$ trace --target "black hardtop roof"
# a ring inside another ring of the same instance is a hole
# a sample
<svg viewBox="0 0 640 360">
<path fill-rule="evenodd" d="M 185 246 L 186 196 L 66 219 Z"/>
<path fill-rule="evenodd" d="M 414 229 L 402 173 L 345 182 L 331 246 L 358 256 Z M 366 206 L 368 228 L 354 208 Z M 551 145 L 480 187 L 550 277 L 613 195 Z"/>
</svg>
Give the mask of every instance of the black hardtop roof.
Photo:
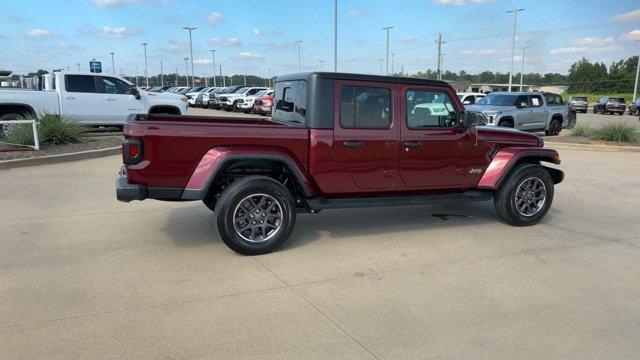
<svg viewBox="0 0 640 360">
<path fill-rule="evenodd" d="M 449 87 L 451 85 L 444 81 L 395 76 L 386 76 L 350 73 L 328 72 L 308 72 L 304 73 L 297 73 L 278 76 L 276 81 L 309 80 L 313 78 L 318 78 L 334 80 L 343 80 L 366 81 L 378 82 L 397 83 L 408 84 L 425 85 L 445 87 Z"/>
</svg>

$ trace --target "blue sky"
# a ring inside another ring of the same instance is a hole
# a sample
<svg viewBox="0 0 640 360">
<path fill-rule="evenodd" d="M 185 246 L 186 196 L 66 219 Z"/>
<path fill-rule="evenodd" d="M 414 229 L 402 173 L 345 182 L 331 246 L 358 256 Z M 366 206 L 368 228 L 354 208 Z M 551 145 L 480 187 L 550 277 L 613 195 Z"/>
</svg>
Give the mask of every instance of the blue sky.
<svg viewBox="0 0 640 360">
<path fill-rule="evenodd" d="M 143 42 L 148 42 L 149 73 L 160 72 L 160 59 L 164 62 L 165 72 L 185 72 L 183 57 L 189 57 L 188 35 L 182 26 L 197 26 L 193 34 L 195 74 L 210 74 L 212 70 L 210 49 L 216 49 L 216 62 L 222 65 L 225 75 L 244 72 L 266 76 L 270 67 L 274 75 L 297 72 L 297 48 L 294 42 L 301 39 L 302 70 L 320 70 L 320 60 L 325 60 L 324 69 L 333 69 L 333 0 L 206 1 L 194 0 L 3 0 L 3 20 L 0 24 L 0 69 L 28 72 L 38 68 L 51 69 L 60 67 L 76 69 L 79 62 L 85 71 L 91 58 L 102 60 L 104 70 L 111 70 L 110 52 L 115 52 L 116 71 L 144 73 Z M 436 39 L 438 31 L 443 34 L 444 70 L 475 72 L 486 70 L 508 72 L 510 62 L 512 16 L 505 11 L 516 7 L 526 9 L 519 13 L 517 47 L 528 46 L 525 71 L 566 73 L 570 65 L 582 56 L 607 63 L 640 53 L 640 28 L 640 3 L 636 1 L 578 1 L 422 0 L 339 0 L 339 70 L 347 72 L 380 73 L 380 59 L 385 57 L 385 26 L 391 26 L 391 52 L 395 53 L 394 68 L 412 72 L 436 67 Z M 516 56 L 517 70 L 521 56 Z"/>
</svg>

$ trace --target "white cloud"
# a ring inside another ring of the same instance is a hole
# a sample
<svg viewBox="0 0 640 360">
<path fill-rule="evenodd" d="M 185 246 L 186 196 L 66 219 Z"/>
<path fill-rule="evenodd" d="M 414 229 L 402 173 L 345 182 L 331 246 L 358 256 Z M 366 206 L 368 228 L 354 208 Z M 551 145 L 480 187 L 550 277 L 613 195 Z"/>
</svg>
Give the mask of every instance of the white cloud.
<svg viewBox="0 0 640 360">
<path fill-rule="evenodd" d="M 253 28 L 252 31 L 253 35 L 258 36 L 262 35 L 263 34 L 261 30 L 262 29 L 257 28 Z"/>
<path fill-rule="evenodd" d="M 215 26 L 221 23 L 224 19 L 224 17 L 219 13 L 215 12 L 211 12 L 207 17 L 207 23 L 212 26 Z"/>
<path fill-rule="evenodd" d="M 241 46 L 242 44 L 242 43 L 239 39 L 235 38 L 230 38 L 226 40 L 224 44 L 226 46 Z"/>
<path fill-rule="evenodd" d="M 636 29 L 622 35 L 623 40 L 634 41 L 640 40 L 640 29 Z"/>
<path fill-rule="evenodd" d="M 234 59 L 241 60 L 256 60 L 261 59 L 264 57 L 250 52 L 241 52 L 234 55 L 233 56 Z"/>
<path fill-rule="evenodd" d="M 120 38 L 129 36 L 137 34 L 135 33 L 137 32 L 133 29 L 125 27 L 117 27 L 103 26 L 100 32 L 102 36 L 108 36 Z"/>
<path fill-rule="evenodd" d="M 496 53 L 496 49 L 468 49 L 466 50 L 462 50 L 460 53 L 464 55 L 469 55 L 482 56 L 491 55 Z"/>
<path fill-rule="evenodd" d="M 273 48 L 276 49 L 284 49 L 292 46 L 292 44 L 290 43 L 269 43 L 268 46 Z"/>
<path fill-rule="evenodd" d="M 212 59 L 195 59 L 194 61 L 194 65 L 212 65 L 213 63 Z"/>
<path fill-rule="evenodd" d="M 363 13 L 359 10 L 357 10 L 353 9 L 355 10 L 351 10 L 346 14 L 351 17 L 356 17 L 361 15 Z"/>
<path fill-rule="evenodd" d="M 602 38 L 596 37 L 585 37 L 576 40 L 572 43 L 576 46 L 604 46 L 612 44 L 615 40 L 613 37 Z"/>
<path fill-rule="evenodd" d="M 163 50 L 163 51 L 175 53 L 185 53 L 187 49 L 187 43 L 185 42 L 179 41 L 169 40 L 167 45 L 161 49 Z"/>
<path fill-rule="evenodd" d="M 614 16 L 613 20 L 617 22 L 640 22 L 640 9 L 636 9 L 629 12 L 621 14 Z"/>
<path fill-rule="evenodd" d="M 410 44 L 414 42 L 414 38 L 411 36 L 406 36 L 401 39 L 402 43 L 406 44 Z"/>
<path fill-rule="evenodd" d="M 213 38 L 212 38 L 208 40 L 209 44 L 214 45 L 216 45 L 220 43 L 220 39 L 216 37 L 215 37 Z"/>
<path fill-rule="evenodd" d="M 606 53 L 614 51 L 620 51 L 624 49 L 617 45 L 610 45 L 608 46 L 599 47 L 579 46 L 574 46 L 554 49 L 550 51 L 551 55 L 578 54 L 585 54 L 602 53 Z"/>
<path fill-rule="evenodd" d="M 493 0 L 469 0 L 471 1 L 463 0 L 434 0 L 434 4 L 438 5 L 449 6 L 459 6 L 466 5 L 470 3 L 475 4 L 481 4 L 489 2 Z"/>
<path fill-rule="evenodd" d="M 53 35 L 52 31 L 44 29 L 43 29 L 36 28 L 25 31 L 24 34 L 26 36 L 37 39 L 41 39 L 46 38 L 54 36 Z"/>
</svg>

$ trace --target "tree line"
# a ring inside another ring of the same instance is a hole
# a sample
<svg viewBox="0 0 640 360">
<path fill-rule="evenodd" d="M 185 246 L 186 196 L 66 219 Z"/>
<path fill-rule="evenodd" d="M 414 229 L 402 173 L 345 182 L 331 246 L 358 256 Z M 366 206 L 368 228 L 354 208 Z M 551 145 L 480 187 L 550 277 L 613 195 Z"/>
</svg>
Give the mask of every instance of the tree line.
<svg viewBox="0 0 640 360">
<path fill-rule="evenodd" d="M 524 73 L 523 82 L 530 85 L 545 86 L 551 85 L 566 86 L 569 93 L 591 93 L 595 94 L 614 93 L 631 93 L 633 89 L 638 61 L 638 56 L 633 56 L 625 60 L 621 59 L 613 63 L 608 67 L 603 63 L 591 62 L 587 59 L 583 58 L 571 65 L 568 74 L 552 73 L 541 74 L 537 73 Z M 485 71 L 478 74 L 470 74 L 462 70 L 457 73 L 444 71 L 441 78 L 450 81 L 463 81 L 473 83 L 509 83 L 509 73 Z M 437 71 L 428 69 L 408 76 L 419 78 L 430 79 L 437 79 Z M 514 77 L 514 83 L 519 83 L 520 73 L 516 73 Z"/>
</svg>

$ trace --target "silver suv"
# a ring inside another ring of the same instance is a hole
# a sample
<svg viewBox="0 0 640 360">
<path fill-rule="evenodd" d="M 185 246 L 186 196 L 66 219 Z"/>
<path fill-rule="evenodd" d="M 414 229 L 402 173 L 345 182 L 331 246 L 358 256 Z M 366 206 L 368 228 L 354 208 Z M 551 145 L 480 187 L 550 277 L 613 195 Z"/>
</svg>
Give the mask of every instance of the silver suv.
<svg viewBox="0 0 640 360">
<path fill-rule="evenodd" d="M 493 92 L 473 105 L 466 106 L 466 110 L 482 112 L 486 118 L 486 123 L 477 125 L 508 127 L 520 130 L 533 132 L 544 131 L 546 135 L 554 136 L 559 134 L 563 127 L 570 127 L 569 108 L 558 94 L 535 92 Z"/>
</svg>

